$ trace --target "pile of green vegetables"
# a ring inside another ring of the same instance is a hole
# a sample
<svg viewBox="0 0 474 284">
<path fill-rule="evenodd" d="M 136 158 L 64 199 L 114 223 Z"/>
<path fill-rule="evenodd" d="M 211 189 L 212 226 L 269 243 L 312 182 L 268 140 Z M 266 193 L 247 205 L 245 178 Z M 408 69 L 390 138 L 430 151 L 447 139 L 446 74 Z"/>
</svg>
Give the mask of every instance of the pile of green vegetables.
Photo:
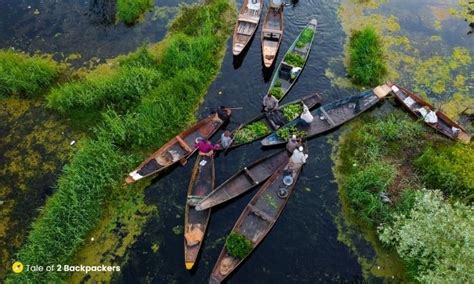
<svg viewBox="0 0 474 284">
<path fill-rule="evenodd" d="M 251 252 L 252 248 L 252 242 L 246 238 L 246 237 L 241 234 L 232 231 L 226 239 L 226 241 L 225 246 L 229 254 L 230 255 L 237 258 L 242 259 L 244 258 Z"/>
<path fill-rule="evenodd" d="M 296 135 L 296 136 L 301 138 L 302 136 L 303 138 L 306 133 L 304 131 L 300 130 L 295 126 L 291 126 L 287 127 L 283 127 L 277 130 L 276 133 L 282 140 L 288 140 L 292 135 Z"/>
<path fill-rule="evenodd" d="M 238 144 L 247 143 L 271 133 L 271 129 L 263 122 L 261 121 L 257 121 L 237 130 L 234 135 L 234 140 L 236 144 Z"/>
<path fill-rule="evenodd" d="M 294 52 L 291 52 L 287 54 L 284 59 L 284 62 L 290 65 L 297 67 L 303 67 L 305 62 L 304 58 L 302 57 L 298 54 Z"/>
<path fill-rule="evenodd" d="M 297 49 L 298 48 L 302 48 L 307 44 L 311 42 L 313 37 L 314 33 L 313 29 L 309 28 L 305 28 L 301 35 L 300 36 L 296 44 Z"/>
<path fill-rule="evenodd" d="M 303 109 L 302 105 L 299 103 L 295 103 L 286 106 L 282 108 L 283 116 L 289 121 L 296 119 L 301 113 L 302 113 Z"/>
</svg>

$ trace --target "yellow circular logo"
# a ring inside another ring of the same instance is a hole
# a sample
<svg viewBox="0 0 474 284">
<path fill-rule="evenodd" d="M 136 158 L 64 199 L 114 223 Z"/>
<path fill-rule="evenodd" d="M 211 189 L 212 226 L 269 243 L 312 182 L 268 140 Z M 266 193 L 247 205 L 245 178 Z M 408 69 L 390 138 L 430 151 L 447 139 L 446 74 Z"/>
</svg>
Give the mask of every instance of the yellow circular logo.
<svg viewBox="0 0 474 284">
<path fill-rule="evenodd" d="M 24 266 L 21 262 L 17 261 L 14 264 L 13 262 L 12 269 L 14 273 L 21 273 L 23 271 L 24 267 Z"/>
</svg>

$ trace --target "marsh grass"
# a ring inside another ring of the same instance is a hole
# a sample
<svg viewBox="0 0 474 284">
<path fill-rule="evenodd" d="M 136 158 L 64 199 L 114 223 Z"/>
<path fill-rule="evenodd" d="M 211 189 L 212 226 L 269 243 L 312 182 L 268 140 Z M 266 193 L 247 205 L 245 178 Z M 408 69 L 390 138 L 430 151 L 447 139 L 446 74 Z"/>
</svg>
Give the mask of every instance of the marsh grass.
<svg viewBox="0 0 474 284">
<path fill-rule="evenodd" d="M 22 95 L 30 97 L 41 93 L 50 87 L 58 78 L 61 72 L 60 65 L 50 58 L 37 56 L 30 56 L 9 50 L 0 50 L 0 97 L 11 95 Z"/>
<path fill-rule="evenodd" d="M 385 61 L 382 40 L 373 27 L 367 27 L 359 31 L 354 31 L 350 37 L 349 48 L 349 53 L 350 57 L 348 67 L 348 73 L 352 80 L 355 84 L 367 87 L 372 87 L 378 85 L 384 78 L 387 73 L 387 66 Z"/>
<path fill-rule="evenodd" d="M 116 8 L 117 10 L 116 14 L 118 19 L 129 25 L 136 23 L 139 18 L 149 9 L 153 6 L 153 0 L 117 0 L 117 4 Z"/>
</svg>

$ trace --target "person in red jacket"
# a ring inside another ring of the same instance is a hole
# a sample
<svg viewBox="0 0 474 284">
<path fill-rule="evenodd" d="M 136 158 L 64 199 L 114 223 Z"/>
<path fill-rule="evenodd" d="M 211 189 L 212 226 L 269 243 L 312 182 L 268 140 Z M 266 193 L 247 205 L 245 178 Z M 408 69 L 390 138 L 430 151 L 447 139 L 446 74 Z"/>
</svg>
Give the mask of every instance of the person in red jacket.
<svg viewBox="0 0 474 284">
<path fill-rule="evenodd" d="M 220 149 L 220 145 L 216 144 L 216 145 L 213 144 L 209 141 L 201 137 L 195 139 L 195 146 L 198 150 L 200 155 L 211 156 L 213 155 L 213 151 L 215 150 L 219 150 Z"/>
</svg>

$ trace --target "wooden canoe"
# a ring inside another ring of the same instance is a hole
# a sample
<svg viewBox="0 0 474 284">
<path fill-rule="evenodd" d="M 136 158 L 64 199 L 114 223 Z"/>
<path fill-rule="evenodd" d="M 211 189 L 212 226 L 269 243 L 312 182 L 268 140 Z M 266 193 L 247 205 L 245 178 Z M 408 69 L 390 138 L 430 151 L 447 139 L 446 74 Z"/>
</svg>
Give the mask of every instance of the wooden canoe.
<svg viewBox="0 0 474 284">
<path fill-rule="evenodd" d="M 263 28 L 261 34 L 262 53 L 264 65 L 268 68 L 271 67 L 277 55 L 282 40 L 284 27 L 283 24 L 283 8 L 281 7 L 276 8 L 270 6 L 265 17 Z"/>
<path fill-rule="evenodd" d="M 309 126 L 300 125 L 300 119 L 298 118 L 283 126 L 277 131 L 268 136 L 261 141 L 263 146 L 272 146 L 287 143 L 287 139 L 281 138 L 277 133 L 282 129 L 290 127 L 297 130 L 301 134 L 299 138 L 307 139 L 334 129 L 347 122 L 364 112 L 376 104 L 391 92 L 389 85 L 383 85 L 375 88 L 375 89 L 366 91 L 358 95 L 352 96 L 323 105 L 310 113 L 314 116 L 314 119 Z"/>
<path fill-rule="evenodd" d="M 278 219 L 294 189 L 301 169 L 296 170 L 291 173 L 293 180 L 292 184 L 288 186 L 283 183 L 283 179 L 286 174 L 287 165 L 283 165 L 265 182 L 243 211 L 236 223 L 231 232 L 237 233 L 242 235 L 252 242 L 252 251 L 260 244 L 270 231 Z M 227 250 L 224 246 L 214 267 L 210 277 L 209 283 L 220 283 L 238 267 L 242 263 L 244 259 L 240 259 L 230 256 Z M 283 189 L 286 194 L 280 198 L 279 192 Z"/>
<path fill-rule="evenodd" d="M 185 160 L 191 156 L 196 150 L 195 146 L 194 146 L 196 138 L 201 137 L 208 140 L 222 125 L 223 121 L 219 118 L 217 114 L 213 114 L 208 117 L 203 119 L 188 129 L 176 136 L 156 151 L 133 171 L 128 176 L 126 179 L 126 184 L 131 184 L 143 178 L 157 173 L 171 166 L 177 162 Z"/>
<path fill-rule="evenodd" d="M 259 185 L 267 179 L 279 168 L 288 162 L 289 156 L 286 150 L 284 150 L 265 157 L 244 168 L 235 174 L 218 187 L 198 203 L 195 210 L 205 210 L 223 203 L 232 199 L 242 194 Z"/>
<path fill-rule="evenodd" d="M 243 129 L 247 126 L 254 123 L 258 122 L 262 122 L 268 128 L 268 132 L 258 136 L 253 138 L 255 139 L 244 142 L 238 143 L 240 142 L 234 140 L 227 149 L 235 148 L 236 147 L 250 143 L 264 137 L 268 134 L 277 129 L 275 129 L 272 123 L 270 123 L 265 113 L 263 113 L 258 115 L 249 121 L 241 125 L 236 129 L 232 131 L 232 136 L 235 137 L 235 134 Z M 304 103 L 310 110 L 315 108 L 321 105 L 321 96 L 317 93 L 313 94 L 280 106 L 278 109 L 281 110 L 290 105 Z"/>
<path fill-rule="evenodd" d="M 263 0 L 244 0 L 238 16 L 237 22 L 234 29 L 233 38 L 233 44 L 232 48 L 234 56 L 238 56 L 245 48 L 248 44 L 257 30 L 258 26 L 260 20 L 263 7 Z"/>
<path fill-rule="evenodd" d="M 282 93 L 279 99 L 281 101 L 287 94 L 291 88 L 295 83 L 302 72 L 302 70 L 299 71 L 295 77 L 291 78 L 291 70 L 296 67 L 303 69 L 308 59 L 316 30 L 317 23 L 317 19 L 312 19 L 299 35 L 290 47 L 277 68 L 273 75 L 269 89 L 267 93 L 271 93 L 270 92 L 277 82 L 281 85 L 281 89 Z M 296 66 L 284 61 L 288 54 L 294 54 L 300 56 L 304 61 L 303 66 Z M 309 30 L 313 32 L 313 34 L 310 42 L 306 43 L 301 47 L 296 47 L 305 30 Z"/>
<path fill-rule="evenodd" d="M 201 246 L 203 242 L 211 213 L 211 209 L 200 211 L 195 210 L 195 205 L 203 198 L 211 192 L 214 187 L 215 173 L 213 157 L 198 155 L 193 170 L 188 188 L 187 199 L 185 210 L 184 237 L 184 245 L 185 267 L 189 270 L 193 268 L 200 251 Z"/>
<path fill-rule="evenodd" d="M 450 139 L 457 140 L 463 143 L 469 143 L 471 139 L 471 134 L 464 128 L 459 124 L 451 119 L 445 114 L 438 110 L 415 93 L 408 90 L 407 89 L 393 83 L 391 86 L 393 93 L 395 97 L 407 110 L 418 118 L 422 119 L 426 124 L 440 133 L 450 138 Z M 423 119 L 423 115 L 417 110 L 422 108 L 429 109 L 430 111 L 434 111 L 437 117 L 437 123 L 431 123 L 427 122 Z M 456 134 L 453 130 L 453 127 L 459 130 Z"/>
</svg>

